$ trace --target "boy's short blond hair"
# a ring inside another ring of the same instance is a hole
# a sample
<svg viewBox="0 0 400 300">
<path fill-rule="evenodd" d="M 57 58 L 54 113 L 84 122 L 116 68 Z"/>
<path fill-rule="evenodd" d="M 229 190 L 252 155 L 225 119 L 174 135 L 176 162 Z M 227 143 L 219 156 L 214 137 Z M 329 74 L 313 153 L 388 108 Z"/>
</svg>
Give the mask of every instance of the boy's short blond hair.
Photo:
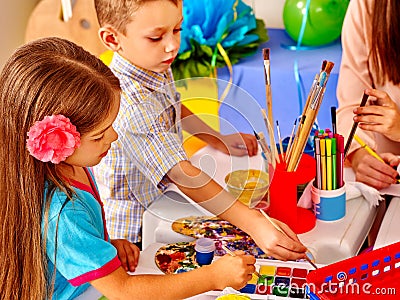
<svg viewBox="0 0 400 300">
<path fill-rule="evenodd" d="M 101 27 L 105 25 L 111 25 L 114 29 L 123 34 L 126 34 L 126 27 L 132 20 L 133 15 L 144 3 L 152 1 L 157 1 L 155 0 L 95 0 L 95 8 L 99 24 Z M 164 0 L 169 1 L 176 5 L 183 0 Z"/>
</svg>

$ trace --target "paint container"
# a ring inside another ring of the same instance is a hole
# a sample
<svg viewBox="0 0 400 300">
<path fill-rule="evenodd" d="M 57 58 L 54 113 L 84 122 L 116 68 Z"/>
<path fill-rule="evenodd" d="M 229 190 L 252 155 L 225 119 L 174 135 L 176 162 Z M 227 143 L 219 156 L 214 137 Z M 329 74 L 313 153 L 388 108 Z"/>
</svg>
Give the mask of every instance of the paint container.
<svg viewBox="0 0 400 300">
<path fill-rule="evenodd" d="M 311 197 L 313 202 L 314 210 L 315 215 L 318 220 L 327 221 L 334 221 L 342 219 L 345 215 L 346 211 L 346 196 L 345 185 L 338 189 L 332 190 L 321 190 L 317 188 L 313 185 L 311 191 Z"/>
<path fill-rule="evenodd" d="M 242 293 L 249 294 L 251 299 L 305 299 L 306 289 L 306 278 L 311 269 L 307 263 L 303 262 L 287 262 L 275 261 L 264 259 L 259 259 L 256 263 L 256 271 L 258 267 L 258 270 L 260 277 L 258 278 L 253 275 L 251 280 L 247 282 L 246 286 L 239 291 Z M 253 298 L 252 294 L 257 294 Z"/>
<path fill-rule="evenodd" d="M 211 263 L 213 259 L 215 249 L 216 249 L 214 240 L 207 238 L 199 238 L 196 242 L 194 249 L 195 249 L 196 253 L 196 260 L 199 265 L 207 265 Z"/>
</svg>

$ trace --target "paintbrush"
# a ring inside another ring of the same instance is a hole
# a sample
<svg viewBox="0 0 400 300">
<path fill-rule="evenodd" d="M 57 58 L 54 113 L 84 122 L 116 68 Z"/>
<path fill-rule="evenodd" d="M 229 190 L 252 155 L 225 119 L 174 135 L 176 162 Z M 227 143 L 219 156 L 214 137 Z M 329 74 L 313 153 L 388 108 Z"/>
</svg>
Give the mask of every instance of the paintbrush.
<svg viewBox="0 0 400 300">
<path fill-rule="evenodd" d="M 287 237 L 291 239 L 286 232 L 282 230 L 282 228 L 275 223 L 264 211 L 260 209 L 260 211 L 265 218 L 279 231 Z M 312 260 L 308 257 L 307 252 L 306 255 L 305 259 L 316 269 L 318 269 L 318 268 Z M 309 251 L 308 252 L 311 254 Z"/>
<path fill-rule="evenodd" d="M 331 109 L 331 117 L 332 131 L 334 135 L 337 133 L 336 118 L 336 107 L 332 106 Z"/>
<path fill-rule="evenodd" d="M 293 150 L 290 156 L 286 170 L 286 171 L 291 172 L 296 170 L 302 155 L 311 131 L 313 125 L 320 107 L 325 90 L 327 81 L 329 77 L 331 70 L 333 69 L 334 63 L 329 61 L 325 64 L 325 68 L 320 74 L 317 84 L 311 89 L 309 94 L 310 98 L 309 106 L 305 108 L 300 124 L 296 133 L 296 137 L 295 141 L 293 145 Z"/>
<path fill-rule="evenodd" d="M 267 48 L 262 49 L 262 50 L 264 66 L 265 82 L 266 88 L 266 103 L 268 111 L 268 119 L 272 127 L 273 121 L 272 100 L 271 84 L 270 65 L 270 50 L 271 49 Z"/>
<path fill-rule="evenodd" d="M 282 159 L 285 160 L 285 154 L 283 148 L 282 140 L 280 130 L 279 123 L 277 119 L 276 124 L 277 131 L 278 137 L 278 141 L 280 149 L 280 152 L 282 156 Z"/>
<path fill-rule="evenodd" d="M 294 122 L 294 124 L 292 128 L 292 131 L 290 135 L 289 141 L 288 141 L 286 153 L 285 160 L 286 164 L 288 161 L 288 159 L 290 156 L 291 151 L 292 147 L 292 143 L 296 127 L 297 123 L 297 117 Z"/>
<path fill-rule="evenodd" d="M 277 163 L 280 163 L 280 159 L 278 154 L 278 150 L 276 144 L 274 134 L 274 130 L 273 130 L 271 125 L 268 120 L 267 115 L 264 109 L 261 109 L 261 111 L 264 121 L 268 134 L 270 138 L 270 142 L 271 152 L 273 159 L 275 159 Z"/>
<path fill-rule="evenodd" d="M 229 249 L 226 245 L 222 244 L 221 246 L 223 250 L 225 250 L 227 254 L 232 255 L 230 256 L 234 257 L 237 255 L 234 252 Z M 256 271 L 254 271 L 254 274 L 259 278 L 261 278 L 261 275 Z"/>
<path fill-rule="evenodd" d="M 261 149 L 261 153 L 264 159 L 268 161 L 266 162 L 273 164 L 273 162 L 270 151 L 268 147 L 268 145 L 265 140 L 264 134 L 261 131 L 258 135 L 254 130 L 253 132 L 257 140 L 260 145 Z M 274 167 L 275 169 L 275 165 L 273 165 Z"/>
<path fill-rule="evenodd" d="M 266 126 L 267 128 L 268 133 L 270 137 L 271 151 L 278 163 L 280 163 L 280 161 L 279 156 L 275 145 L 275 149 L 272 148 L 272 143 L 274 142 L 275 144 L 274 137 L 274 132 L 272 127 L 274 123 L 273 120 L 273 111 L 272 96 L 271 85 L 270 62 L 270 49 L 268 48 L 264 48 L 262 49 L 264 68 L 265 81 L 266 91 L 266 107 L 268 111 L 268 116 L 266 113 L 264 118 L 268 119 L 268 120 L 270 127 Z M 276 148 L 276 153 L 275 151 Z"/>
<path fill-rule="evenodd" d="M 348 138 L 345 146 L 344 153 L 344 158 L 346 158 L 347 154 L 349 149 L 355 133 L 358 126 L 358 122 L 354 122 L 352 127 Z M 361 101 L 360 106 L 361 107 L 365 106 L 367 102 L 369 96 L 368 95 L 364 93 Z"/>
</svg>

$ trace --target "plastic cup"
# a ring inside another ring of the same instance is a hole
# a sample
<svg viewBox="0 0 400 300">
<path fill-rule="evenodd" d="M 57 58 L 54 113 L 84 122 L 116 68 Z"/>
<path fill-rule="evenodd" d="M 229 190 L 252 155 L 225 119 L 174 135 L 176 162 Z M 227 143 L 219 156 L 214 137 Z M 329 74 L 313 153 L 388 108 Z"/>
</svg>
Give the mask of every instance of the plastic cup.
<svg viewBox="0 0 400 300">
<path fill-rule="evenodd" d="M 227 186 L 229 192 L 237 199 L 247 206 L 252 208 L 258 205 L 261 200 L 268 202 L 268 198 L 265 197 L 268 191 L 270 182 L 268 173 L 260 170 L 249 169 L 247 170 L 237 170 L 230 173 L 225 177 L 225 182 Z"/>
</svg>

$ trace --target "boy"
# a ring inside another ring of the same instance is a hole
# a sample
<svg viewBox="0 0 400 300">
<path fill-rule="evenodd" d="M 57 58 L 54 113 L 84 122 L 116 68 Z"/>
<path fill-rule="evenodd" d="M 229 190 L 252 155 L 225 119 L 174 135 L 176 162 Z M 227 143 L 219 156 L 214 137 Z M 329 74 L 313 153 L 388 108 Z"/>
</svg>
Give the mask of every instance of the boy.
<svg viewBox="0 0 400 300">
<path fill-rule="evenodd" d="M 120 111 L 114 126 L 119 135 L 119 139 L 112 147 L 109 154 L 95 170 L 96 178 L 99 184 L 106 211 L 109 233 L 114 238 L 125 238 L 139 244 L 142 215 L 145 209 L 170 182 L 175 183 L 181 191 L 213 213 L 239 227 L 250 235 L 265 252 L 279 259 L 296 259 L 304 257 L 306 249 L 299 241 L 296 235 L 283 223 L 277 222 L 288 234 L 291 238 L 286 237 L 278 231 L 256 210 L 250 209 L 235 199 L 207 175 L 189 162 L 182 147 L 181 124 L 188 131 L 223 152 L 234 155 L 255 155 L 257 151 L 257 144 L 253 135 L 239 133 L 224 136 L 213 130 L 179 103 L 179 96 L 176 92 L 170 67 L 179 50 L 182 19 L 182 0 L 94 0 L 100 26 L 99 35 L 103 43 L 115 53 L 110 67 L 119 79 L 123 90 Z"/>
</svg>

